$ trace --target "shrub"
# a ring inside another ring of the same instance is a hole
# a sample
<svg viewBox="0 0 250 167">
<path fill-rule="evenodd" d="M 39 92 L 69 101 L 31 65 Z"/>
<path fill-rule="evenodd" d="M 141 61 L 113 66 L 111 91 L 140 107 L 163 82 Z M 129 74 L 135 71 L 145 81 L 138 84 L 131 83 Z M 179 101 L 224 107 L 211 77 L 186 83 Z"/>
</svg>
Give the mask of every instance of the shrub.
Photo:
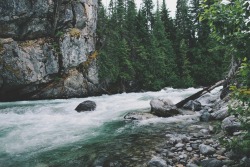
<svg viewBox="0 0 250 167">
<path fill-rule="evenodd" d="M 79 38 L 81 34 L 81 31 L 79 29 L 75 28 L 71 28 L 69 32 L 70 36 L 73 37 Z"/>
</svg>

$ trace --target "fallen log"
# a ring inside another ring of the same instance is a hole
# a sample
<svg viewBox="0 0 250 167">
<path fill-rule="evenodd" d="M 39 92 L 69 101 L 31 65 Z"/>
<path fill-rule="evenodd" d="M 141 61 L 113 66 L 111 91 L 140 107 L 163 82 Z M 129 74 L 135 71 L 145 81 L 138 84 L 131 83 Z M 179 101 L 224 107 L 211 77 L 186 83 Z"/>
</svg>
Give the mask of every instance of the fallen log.
<svg viewBox="0 0 250 167">
<path fill-rule="evenodd" d="M 216 87 L 221 86 L 222 86 L 225 81 L 226 80 L 222 80 L 218 82 L 213 85 L 212 85 L 208 87 L 203 88 L 201 91 L 199 91 L 196 93 L 188 97 L 181 101 L 176 104 L 176 107 L 179 108 L 183 107 L 188 101 L 193 100 L 194 100 L 209 92 L 216 88 Z"/>
</svg>

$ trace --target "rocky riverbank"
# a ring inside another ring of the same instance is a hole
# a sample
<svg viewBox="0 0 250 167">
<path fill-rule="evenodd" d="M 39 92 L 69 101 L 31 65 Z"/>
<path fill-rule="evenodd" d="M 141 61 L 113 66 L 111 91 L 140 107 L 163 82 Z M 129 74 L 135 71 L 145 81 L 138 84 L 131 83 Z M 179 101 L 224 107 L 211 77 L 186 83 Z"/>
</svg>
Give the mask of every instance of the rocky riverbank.
<svg viewBox="0 0 250 167">
<path fill-rule="evenodd" d="M 152 159 L 147 163 L 147 166 L 152 167 L 196 167 L 200 166 L 205 167 L 237 167 L 248 166 L 250 159 L 242 155 L 238 155 L 227 149 L 218 141 L 221 139 L 228 139 L 233 137 L 242 133 L 239 128 L 240 124 L 237 119 L 229 115 L 228 109 L 229 97 L 222 99 L 219 98 L 220 94 L 220 90 L 218 93 L 208 93 L 199 98 L 196 103 L 201 105 L 200 111 L 190 111 L 195 109 L 194 105 L 191 108 L 185 107 L 187 109 L 180 109 L 182 115 L 193 114 L 198 114 L 200 122 L 198 126 L 197 124 L 190 125 L 186 132 L 182 133 L 177 133 L 172 131 L 166 132 L 165 138 L 163 142 L 157 146 L 152 155 Z M 154 118 L 153 114 L 147 113 L 146 114 L 140 113 L 141 114 L 131 113 L 125 116 L 126 119 L 140 120 Z"/>
</svg>

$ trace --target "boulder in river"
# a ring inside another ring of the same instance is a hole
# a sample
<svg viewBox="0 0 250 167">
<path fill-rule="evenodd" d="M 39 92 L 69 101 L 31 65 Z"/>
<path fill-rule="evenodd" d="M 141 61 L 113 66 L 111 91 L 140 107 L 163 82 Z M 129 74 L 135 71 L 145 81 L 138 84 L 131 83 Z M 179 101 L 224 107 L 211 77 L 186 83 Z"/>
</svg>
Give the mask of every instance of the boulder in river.
<svg viewBox="0 0 250 167">
<path fill-rule="evenodd" d="M 187 102 L 183 107 L 185 109 L 187 109 L 195 111 L 200 111 L 202 109 L 201 104 L 199 101 L 195 100 L 191 100 Z"/>
<path fill-rule="evenodd" d="M 86 101 L 85 101 L 79 104 L 75 109 L 77 112 L 90 111 L 91 111 L 95 110 L 96 106 L 96 103 L 93 101 L 88 100 Z"/>
<path fill-rule="evenodd" d="M 158 99 L 154 99 L 150 101 L 151 111 L 151 113 L 157 116 L 162 117 L 168 117 L 176 115 L 180 113 L 180 112 L 174 104 L 173 104 L 171 100 L 167 99 L 163 99 L 157 98 Z"/>
</svg>

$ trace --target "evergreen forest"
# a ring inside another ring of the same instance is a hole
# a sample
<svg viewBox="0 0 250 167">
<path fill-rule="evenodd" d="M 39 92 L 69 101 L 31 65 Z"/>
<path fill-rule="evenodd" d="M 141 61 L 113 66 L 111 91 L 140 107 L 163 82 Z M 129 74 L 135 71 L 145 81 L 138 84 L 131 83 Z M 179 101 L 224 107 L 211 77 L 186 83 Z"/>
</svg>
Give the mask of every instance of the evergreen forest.
<svg viewBox="0 0 250 167">
<path fill-rule="evenodd" d="M 213 0 L 208 1 L 202 0 L 177 0 L 176 13 L 174 18 L 171 17 L 167 2 L 163 0 L 161 4 L 157 3 L 155 7 L 152 0 L 144 0 L 138 9 L 134 0 L 111 0 L 109 6 L 105 7 L 100 0 L 99 4 L 97 28 L 97 36 L 96 47 L 99 52 L 98 60 L 99 74 L 100 82 L 103 88 L 107 88 L 110 92 L 114 89 L 119 92 L 145 90 L 158 90 L 164 87 L 170 87 L 181 88 L 203 86 L 208 86 L 222 79 L 225 75 L 229 68 L 230 60 L 231 59 L 225 47 L 220 46 L 220 41 L 215 40 L 210 34 L 212 30 L 209 26 L 209 22 L 206 18 L 201 19 L 201 16 L 204 12 L 205 8 L 208 8 L 215 3 Z"/>
</svg>

